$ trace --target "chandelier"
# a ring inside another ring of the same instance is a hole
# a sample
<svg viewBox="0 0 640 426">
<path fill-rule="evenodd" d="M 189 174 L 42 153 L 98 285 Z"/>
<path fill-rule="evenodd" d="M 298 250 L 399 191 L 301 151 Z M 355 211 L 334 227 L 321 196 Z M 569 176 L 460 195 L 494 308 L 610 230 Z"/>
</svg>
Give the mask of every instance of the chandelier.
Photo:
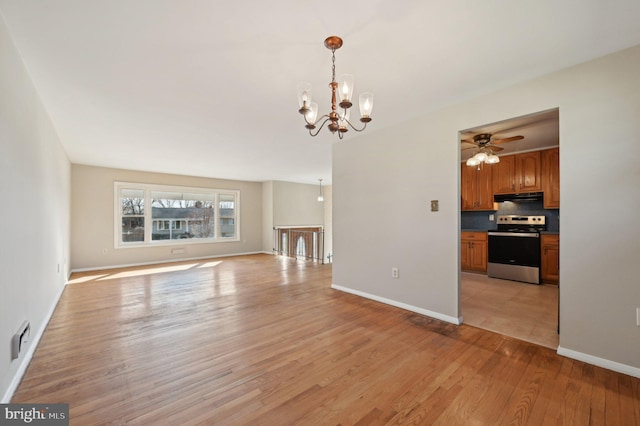
<svg viewBox="0 0 640 426">
<path fill-rule="evenodd" d="M 358 129 L 350 121 L 350 109 L 352 105 L 351 99 L 353 94 L 354 79 L 352 75 L 344 74 L 336 82 L 335 63 L 335 51 L 341 47 L 343 43 L 342 38 L 335 36 L 331 36 L 324 40 L 324 46 L 332 51 L 332 79 L 329 85 L 331 89 L 331 111 L 317 119 L 318 104 L 312 101 L 312 88 L 310 83 L 299 83 L 298 90 L 299 113 L 303 115 L 306 123 L 305 127 L 309 130 L 309 134 L 314 137 L 319 134 L 320 130 L 328 123 L 328 128 L 333 134 L 337 132 L 340 139 L 350 128 L 358 132 L 363 131 L 371 120 L 370 116 L 373 105 L 373 94 L 369 92 L 363 93 L 359 96 L 359 103 L 361 116 L 360 120 L 363 124 L 362 128 Z"/>
</svg>

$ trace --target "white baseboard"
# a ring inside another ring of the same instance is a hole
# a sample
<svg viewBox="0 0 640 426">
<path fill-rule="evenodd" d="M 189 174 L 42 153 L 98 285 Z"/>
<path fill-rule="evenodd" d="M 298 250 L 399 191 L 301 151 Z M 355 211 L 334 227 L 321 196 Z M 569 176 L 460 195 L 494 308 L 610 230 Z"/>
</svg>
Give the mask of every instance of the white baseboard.
<svg viewBox="0 0 640 426">
<path fill-rule="evenodd" d="M 458 318 L 446 315 L 436 312 L 417 307 L 390 299 L 378 296 L 350 288 L 334 284 L 332 284 L 331 288 L 383 303 L 389 305 L 427 316 L 457 325 L 462 324 L 462 317 Z"/>
<path fill-rule="evenodd" d="M 556 352 L 560 355 L 590 364 L 638 378 L 640 378 L 640 368 L 635 367 L 591 355 L 584 353 L 572 350 L 559 346 Z"/>
<path fill-rule="evenodd" d="M 79 272 L 89 272 L 93 271 L 114 269 L 141 266 L 145 266 L 166 263 L 170 263 L 188 261 L 192 261 L 208 259 L 241 256 L 259 254 L 272 254 L 271 252 L 263 251 L 256 251 L 252 252 L 234 253 L 230 254 L 214 255 L 186 258 L 179 258 L 145 262 L 114 265 L 72 269 L 70 273 Z"/>
<path fill-rule="evenodd" d="M 46 315 L 44 320 L 38 330 L 32 334 L 31 339 L 27 350 L 19 361 L 19 366 L 15 373 L 13 378 L 1 399 L 0 403 L 5 404 L 10 403 L 12 397 L 20 383 L 37 347 L 63 293 L 65 286 L 62 286 L 49 310 Z"/>
</svg>

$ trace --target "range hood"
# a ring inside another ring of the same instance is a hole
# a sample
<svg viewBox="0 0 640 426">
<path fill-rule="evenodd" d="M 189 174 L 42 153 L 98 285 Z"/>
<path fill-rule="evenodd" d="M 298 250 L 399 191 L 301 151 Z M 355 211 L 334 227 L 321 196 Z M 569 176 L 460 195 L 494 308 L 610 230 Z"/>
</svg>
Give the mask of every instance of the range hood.
<svg viewBox="0 0 640 426">
<path fill-rule="evenodd" d="M 494 202 L 515 201 L 538 201 L 543 200 L 543 192 L 529 192 L 531 193 L 508 194 L 494 194 Z"/>
</svg>

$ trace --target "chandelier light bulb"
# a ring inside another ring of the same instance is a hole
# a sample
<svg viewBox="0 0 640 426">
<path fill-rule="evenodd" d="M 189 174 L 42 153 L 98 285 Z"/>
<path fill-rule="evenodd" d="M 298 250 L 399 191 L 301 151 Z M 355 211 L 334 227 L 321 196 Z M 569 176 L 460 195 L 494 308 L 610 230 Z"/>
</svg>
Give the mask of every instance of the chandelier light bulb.
<svg viewBox="0 0 640 426">
<path fill-rule="evenodd" d="M 370 119 L 371 112 L 373 107 L 373 94 L 369 92 L 364 92 L 359 97 L 359 103 L 362 120 L 365 119 Z"/>
<path fill-rule="evenodd" d="M 315 102 L 311 102 L 309 107 L 309 111 L 306 113 L 306 117 L 308 121 L 313 122 L 316 120 L 318 111 L 318 104 Z"/>
<path fill-rule="evenodd" d="M 341 103 L 346 102 L 350 103 L 352 97 L 354 86 L 354 76 L 349 74 L 343 74 L 340 78 L 338 83 L 339 95 Z M 345 108 L 351 107 L 350 105 Z"/>
<path fill-rule="evenodd" d="M 310 83 L 306 82 L 303 82 L 299 84 L 297 89 L 299 106 L 301 108 L 309 107 L 312 99 L 312 87 Z"/>
<path fill-rule="evenodd" d="M 348 108 L 341 117 L 340 115 L 339 127 L 338 131 L 344 132 L 348 131 L 347 125 L 350 117 L 350 111 Z"/>
</svg>

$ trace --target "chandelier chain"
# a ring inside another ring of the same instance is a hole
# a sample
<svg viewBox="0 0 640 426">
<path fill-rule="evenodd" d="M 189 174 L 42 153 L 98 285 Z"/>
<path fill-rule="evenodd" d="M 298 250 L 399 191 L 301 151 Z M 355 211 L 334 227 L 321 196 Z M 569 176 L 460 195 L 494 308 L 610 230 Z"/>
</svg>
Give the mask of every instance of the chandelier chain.
<svg viewBox="0 0 640 426">
<path fill-rule="evenodd" d="M 332 51 L 332 82 L 335 82 L 335 49 L 331 49 Z"/>
</svg>

